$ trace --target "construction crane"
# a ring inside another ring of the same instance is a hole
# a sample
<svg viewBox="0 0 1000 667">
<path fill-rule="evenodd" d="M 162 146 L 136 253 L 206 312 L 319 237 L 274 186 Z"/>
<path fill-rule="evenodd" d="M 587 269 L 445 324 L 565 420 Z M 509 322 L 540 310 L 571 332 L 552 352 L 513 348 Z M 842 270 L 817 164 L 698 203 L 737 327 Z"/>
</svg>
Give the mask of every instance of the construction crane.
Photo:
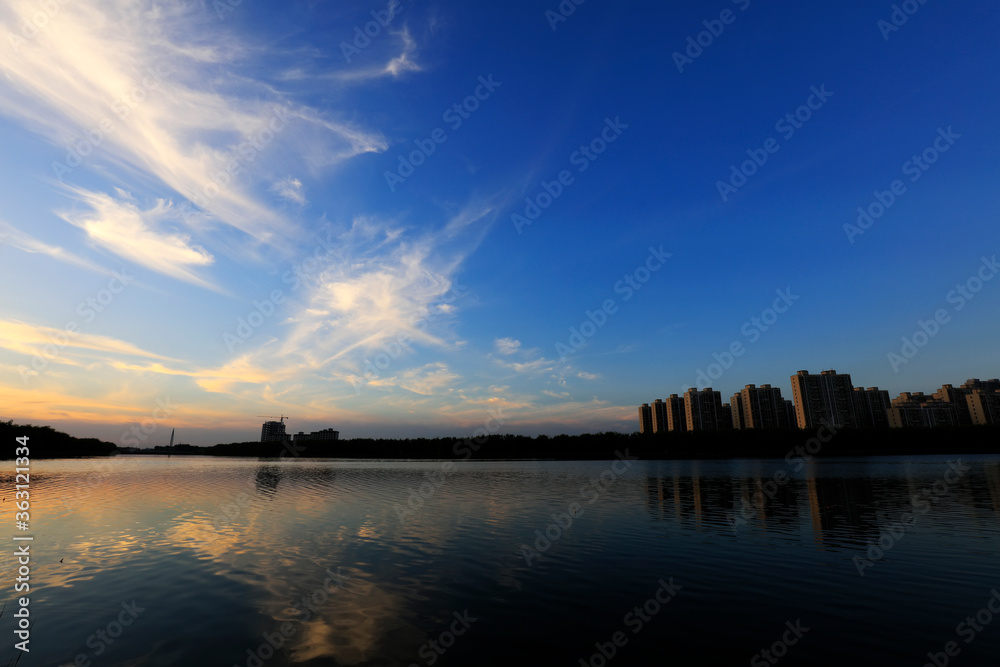
<svg viewBox="0 0 1000 667">
<path fill-rule="evenodd" d="M 280 419 L 281 423 L 283 424 L 284 419 L 289 418 L 291 418 L 283 415 L 278 418 L 272 416 L 258 415 L 259 418 L 263 418 L 271 420 Z"/>
</svg>

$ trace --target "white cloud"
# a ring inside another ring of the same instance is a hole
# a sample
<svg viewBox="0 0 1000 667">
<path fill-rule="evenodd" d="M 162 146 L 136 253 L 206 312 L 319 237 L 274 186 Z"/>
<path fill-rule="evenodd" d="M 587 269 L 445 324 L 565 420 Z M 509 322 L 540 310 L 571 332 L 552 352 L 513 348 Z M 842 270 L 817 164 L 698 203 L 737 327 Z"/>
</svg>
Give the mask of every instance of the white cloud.
<svg viewBox="0 0 1000 667">
<path fill-rule="evenodd" d="M 190 237 L 178 231 L 164 231 L 160 229 L 167 220 L 178 215 L 170 205 L 161 200 L 151 209 L 143 210 L 131 202 L 117 200 L 106 194 L 73 188 L 72 193 L 80 204 L 87 206 L 89 210 L 75 210 L 60 212 L 61 217 L 71 224 L 83 230 L 92 243 L 151 270 L 182 280 L 213 289 L 218 289 L 194 272 L 193 268 L 211 265 L 215 258 L 202 247 L 191 243 Z"/>
<path fill-rule="evenodd" d="M 304 193 L 302 184 L 300 180 L 289 176 L 276 182 L 272 188 L 279 196 L 295 203 L 301 206 L 306 204 L 306 198 Z"/>
<path fill-rule="evenodd" d="M 44 358 L 60 363 L 79 364 L 71 358 L 83 352 L 93 353 L 97 352 L 169 361 L 175 360 L 144 350 L 128 342 L 110 337 L 32 324 L 16 320 L 0 320 L 0 347 L 31 356 L 38 355 L 44 346 L 57 350 L 54 354 L 46 354 Z"/>
<path fill-rule="evenodd" d="M 410 36 L 408 30 L 404 28 L 401 32 L 397 33 L 403 41 L 404 45 L 402 53 L 398 56 L 390 61 L 385 69 L 386 73 L 394 77 L 398 77 L 402 72 L 409 71 L 420 71 L 420 67 L 412 58 L 416 50 L 416 43 Z"/>
<path fill-rule="evenodd" d="M 445 364 L 441 362 L 434 362 L 418 368 L 408 369 L 395 376 L 388 378 L 373 380 L 370 385 L 380 387 L 398 387 L 414 393 L 429 396 L 440 396 L 452 393 L 461 377 L 455 373 Z"/>
<path fill-rule="evenodd" d="M 404 27 L 401 31 L 389 33 L 399 37 L 402 42 L 402 49 L 398 56 L 393 57 L 384 65 L 369 67 L 362 67 L 352 64 L 349 68 L 334 72 L 328 77 L 345 82 L 359 82 L 386 77 L 397 78 L 405 72 L 418 72 L 423 70 L 414 58 L 417 50 L 417 44 L 410 34 L 408 29 Z M 301 77 L 303 73 L 299 68 L 288 74 L 288 76 Z"/>
<path fill-rule="evenodd" d="M 312 170 L 362 154 L 386 150 L 382 136 L 295 102 L 261 79 L 247 74 L 250 62 L 260 62 L 261 49 L 238 42 L 201 4 L 176 1 L 84 0 L 58 4 L 58 12 L 27 41 L 17 31 L 24 18 L 40 11 L 35 0 L 11 0 L 0 6 L 0 44 L 16 44 L 16 52 L 0 59 L 0 113 L 16 118 L 66 152 L 58 176 L 73 179 L 81 161 L 86 167 L 113 166 L 156 181 L 205 209 L 209 219 L 219 220 L 261 242 L 282 242 L 296 230 L 254 193 L 259 183 L 273 183 L 279 176 L 268 172 L 297 162 Z"/>
<path fill-rule="evenodd" d="M 529 374 L 554 373 L 562 368 L 560 362 L 543 357 L 533 359 L 521 362 L 513 361 L 505 361 L 501 359 L 495 359 L 496 363 L 503 367 L 514 371 L 520 374 Z"/>
<path fill-rule="evenodd" d="M 504 338 L 495 339 L 495 345 L 497 350 L 500 354 L 507 355 L 513 354 L 519 350 L 521 346 L 520 341 L 509 337 Z"/>
<path fill-rule="evenodd" d="M 443 361 L 420 358 L 430 350 L 456 352 L 463 346 L 451 330 L 466 290 L 454 277 L 460 265 L 477 245 L 480 231 L 471 229 L 464 244 L 438 231 L 414 237 L 394 222 L 362 217 L 338 234 L 331 229 L 324 243 L 330 251 L 308 281 L 302 283 L 286 306 L 289 314 L 276 338 L 261 338 L 254 348 L 245 343 L 235 358 L 219 366 L 189 372 L 170 369 L 157 365 L 135 366 L 119 365 L 118 369 L 190 376 L 202 390 L 248 400 L 292 400 L 318 408 L 343 393 L 340 410 L 345 401 L 361 400 L 357 387 L 365 386 L 398 389 L 432 398 L 454 395 L 463 378 Z M 381 357 L 389 358 L 389 366 L 380 365 L 376 376 L 367 372 L 365 361 Z"/>
<path fill-rule="evenodd" d="M 108 274 L 109 271 L 60 247 L 48 244 L 12 226 L 4 221 L 0 221 L 0 229 L 4 230 L 0 235 L 0 243 L 5 243 L 22 251 L 34 254 L 43 254 L 63 262 L 88 270 Z"/>
<path fill-rule="evenodd" d="M 357 350 L 372 350 L 385 343 L 403 341 L 439 346 L 447 345 L 439 325 L 454 315 L 435 307 L 435 303 L 447 295 L 452 287 L 452 276 L 456 267 L 455 261 L 435 256 L 431 240 L 405 241 L 400 237 L 391 242 L 392 232 L 386 231 L 371 238 L 372 221 L 366 220 L 336 239 L 344 255 L 333 259 L 317 277 L 317 283 L 307 296 L 307 306 L 296 317 L 292 332 L 285 343 L 283 352 L 309 355 L 321 365 Z"/>
<path fill-rule="evenodd" d="M 454 337 L 449 326 L 458 315 L 463 288 L 456 283 L 455 276 L 464 259 L 476 249 L 495 217 L 496 209 L 477 205 L 479 225 L 465 224 L 460 235 L 447 224 L 439 230 L 415 235 L 394 222 L 365 217 L 356 218 L 350 227 L 329 241 L 336 249 L 307 291 L 305 298 L 280 349 L 280 354 L 324 368 L 336 368 L 343 376 L 364 374 L 364 360 L 389 348 L 398 357 L 420 346 L 457 350 L 464 343 Z"/>
</svg>

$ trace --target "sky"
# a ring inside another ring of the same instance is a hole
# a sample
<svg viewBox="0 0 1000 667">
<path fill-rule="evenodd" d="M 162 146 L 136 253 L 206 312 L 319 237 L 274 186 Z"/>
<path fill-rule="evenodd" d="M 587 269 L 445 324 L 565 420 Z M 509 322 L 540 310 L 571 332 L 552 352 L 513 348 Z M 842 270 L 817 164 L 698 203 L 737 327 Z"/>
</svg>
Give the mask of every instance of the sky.
<svg viewBox="0 0 1000 667">
<path fill-rule="evenodd" d="M 547 0 L 473 3 L 414 0 L 321 2 L 5 0 L 0 5 L 0 402 L 0 416 L 121 443 L 132 432 L 144 447 L 176 441 L 201 445 L 258 439 L 263 416 L 286 416 L 289 432 L 336 428 L 343 437 L 466 436 L 485 431 L 526 435 L 637 430 L 637 405 L 709 385 L 727 397 L 749 383 L 777 385 L 791 399 L 789 376 L 800 370 L 850 372 L 856 386 L 931 393 L 942 384 L 1000 376 L 999 206 L 1000 7 L 988 1 L 823 4 L 750 0 L 610 3 Z"/>
</svg>

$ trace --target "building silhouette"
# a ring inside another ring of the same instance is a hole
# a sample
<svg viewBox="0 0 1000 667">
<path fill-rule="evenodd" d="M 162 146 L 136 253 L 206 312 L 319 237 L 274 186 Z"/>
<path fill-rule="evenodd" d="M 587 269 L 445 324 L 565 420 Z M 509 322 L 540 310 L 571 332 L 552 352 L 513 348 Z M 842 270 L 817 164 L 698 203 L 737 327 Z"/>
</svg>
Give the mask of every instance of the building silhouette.
<svg viewBox="0 0 1000 667">
<path fill-rule="evenodd" d="M 650 406 L 648 403 L 644 403 L 639 408 L 640 433 L 653 433 L 652 424 L 652 414 Z"/>
<path fill-rule="evenodd" d="M 797 428 L 797 421 L 794 403 L 789 399 L 785 399 L 784 401 L 786 416 L 789 426 L 789 428 Z"/>
<path fill-rule="evenodd" d="M 1000 390 L 989 392 L 977 389 L 966 396 L 967 407 L 969 412 L 972 424 L 977 425 L 1000 424 Z"/>
<path fill-rule="evenodd" d="M 957 388 L 950 384 L 943 385 L 938 391 L 933 394 L 934 398 L 940 401 L 954 405 L 956 410 L 959 424 L 964 426 L 971 425 L 972 421 L 967 400 L 967 396 L 971 393 L 966 385 L 979 381 L 969 380 L 961 387 Z"/>
<path fill-rule="evenodd" d="M 655 433 L 666 433 L 669 429 L 667 415 L 667 407 L 662 399 L 656 399 L 651 407 L 652 421 L 652 431 Z"/>
<path fill-rule="evenodd" d="M 668 431 L 673 432 L 686 431 L 687 427 L 686 412 L 684 406 L 684 399 L 676 394 L 671 394 L 666 401 Z"/>
<path fill-rule="evenodd" d="M 786 403 L 781 394 L 780 388 L 771 387 L 768 383 L 757 387 L 753 384 L 748 384 L 739 394 L 739 403 L 742 414 L 739 419 L 740 424 L 739 428 L 752 429 L 770 429 L 777 428 L 786 429 L 790 426 Z M 737 421 L 735 408 L 733 424 Z"/>
<path fill-rule="evenodd" d="M 703 390 L 698 390 L 690 387 L 684 396 L 684 403 L 687 431 L 717 430 L 726 430 L 727 426 L 724 419 L 724 415 L 720 392 L 715 391 L 710 387 Z M 729 423 L 730 427 L 732 423 L 731 417 Z"/>
<path fill-rule="evenodd" d="M 709 387 L 702 390 L 690 387 L 682 397 L 672 393 L 667 399 L 656 399 L 652 405 L 645 403 L 639 408 L 640 432 L 661 434 L 669 432 L 741 429 L 819 428 L 824 425 L 834 428 L 889 428 L 987 425 L 1000 424 L 1000 379 L 968 379 L 959 388 L 947 383 L 930 396 L 920 392 L 904 392 L 891 401 L 888 392 L 877 387 L 854 387 L 850 375 L 827 370 L 815 375 L 801 369 L 791 379 L 794 401 L 783 398 L 780 389 L 767 384 L 759 386 L 749 384 L 732 396 L 730 402 L 723 404 L 719 392 Z"/>
<path fill-rule="evenodd" d="M 283 421 L 269 421 L 262 424 L 261 442 L 283 442 L 289 440 L 290 436 L 286 433 Z"/>
<path fill-rule="evenodd" d="M 888 427 L 888 419 L 887 412 L 891 405 L 891 401 L 887 390 L 881 390 L 876 387 L 872 387 L 865 389 L 861 387 L 854 387 L 854 398 L 858 427 L 881 428 Z"/>
<path fill-rule="evenodd" d="M 893 400 L 887 414 L 890 428 L 926 427 L 959 426 L 959 413 L 957 404 L 942 400 L 934 396 L 928 396 L 921 392 L 903 392 L 897 398 Z"/>
<path fill-rule="evenodd" d="M 313 441 L 335 441 L 339 439 L 339 431 L 329 428 L 307 434 L 303 432 L 295 433 L 294 440 L 295 443 Z"/>
<path fill-rule="evenodd" d="M 738 392 L 733 394 L 730 401 L 732 417 L 732 428 L 739 430 L 747 428 L 744 422 L 744 409 L 742 392 Z"/>
<path fill-rule="evenodd" d="M 957 388 L 950 384 L 943 385 L 933 396 L 937 399 L 954 405 L 957 411 L 960 425 L 966 426 L 974 423 L 968 398 L 976 393 L 988 395 L 1000 390 L 1000 380 L 994 379 L 983 381 L 974 378 L 968 380 Z M 981 411 L 986 407 L 982 399 L 976 399 L 977 408 Z M 980 413 L 979 418 L 989 418 L 986 414 Z M 996 423 L 987 421 L 982 423 Z M 987 404 L 991 399 L 986 399 Z"/>
<path fill-rule="evenodd" d="M 853 427 L 857 424 L 853 387 L 850 374 L 839 374 L 834 370 L 823 371 L 818 375 L 811 374 L 807 371 L 801 370 L 791 378 L 796 414 L 796 423 L 800 429 L 816 429 L 824 423 L 834 428 Z"/>
</svg>

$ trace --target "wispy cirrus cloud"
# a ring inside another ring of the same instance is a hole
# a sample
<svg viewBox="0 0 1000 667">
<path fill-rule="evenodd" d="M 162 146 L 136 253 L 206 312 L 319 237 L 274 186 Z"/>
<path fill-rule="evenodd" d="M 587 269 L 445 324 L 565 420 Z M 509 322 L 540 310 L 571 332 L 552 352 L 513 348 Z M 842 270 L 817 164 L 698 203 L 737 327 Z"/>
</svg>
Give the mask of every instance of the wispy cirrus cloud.
<svg viewBox="0 0 1000 667">
<path fill-rule="evenodd" d="M 321 269 L 302 284 L 302 291 L 286 304 L 276 336 L 260 336 L 239 350 L 238 355 L 218 365 L 185 370 L 158 364 L 117 363 L 114 368 L 125 371 L 189 377 L 202 391 L 259 401 L 268 396 L 318 406 L 338 391 L 354 399 L 366 357 L 405 340 L 406 349 L 400 348 L 401 355 L 415 354 L 413 358 L 400 359 L 390 371 L 363 381 L 383 389 L 399 389 L 429 397 L 450 396 L 462 382 L 462 376 L 444 361 L 426 361 L 415 350 L 456 351 L 464 346 L 452 330 L 463 293 L 455 277 L 460 265 L 479 244 L 484 230 L 495 220 L 495 209 L 477 206 L 481 214 L 463 226 L 464 236 L 445 232 L 448 222 L 437 231 L 415 233 L 395 222 L 359 216 L 348 228 L 336 231 L 331 227 L 325 243 L 331 250 Z"/>
<path fill-rule="evenodd" d="M 521 342 L 520 341 L 510 337 L 503 338 L 495 339 L 495 346 L 498 352 L 503 355 L 509 355 L 513 354 L 519 350 L 521 346 Z"/>
<path fill-rule="evenodd" d="M 392 59 L 385 67 L 385 72 L 393 77 L 397 77 L 402 73 L 408 71 L 420 71 L 421 67 L 412 59 L 417 49 L 416 43 L 410 35 L 408 29 L 404 28 L 403 30 L 397 33 L 403 41 L 403 49 L 400 55 Z"/>
<path fill-rule="evenodd" d="M 165 231 L 161 228 L 170 219 L 179 217 L 170 204 L 161 200 L 150 210 L 142 210 L 132 202 L 114 198 L 109 195 L 80 189 L 71 189 L 72 194 L 79 204 L 86 206 L 87 210 L 69 210 L 59 213 L 62 218 L 85 232 L 89 241 L 96 245 L 147 268 L 181 280 L 220 291 L 217 287 L 194 272 L 193 267 L 206 267 L 214 263 L 214 257 L 202 247 L 192 243 L 189 236 L 179 231 Z"/>
<path fill-rule="evenodd" d="M 497 345 L 499 353 L 507 357 L 516 354 L 520 356 L 521 360 L 511 360 L 490 356 L 497 365 L 520 374 L 533 375 L 548 373 L 555 377 L 565 376 L 568 365 L 558 360 L 547 358 L 540 354 L 537 348 L 522 351 L 519 341 L 514 341 L 518 343 L 516 347 L 509 345 L 505 348 Z"/>
<path fill-rule="evenodd" d="M 157 363 L 118 362 L 111 366 L 125 372 L 188 377 L 202 391 L 261 401 L 267 396 L 318 406 L 339 390 L 354 399 L 356 382 L 365 359 L 390 344 L 406 341 L 405 355 L 417 350 L 456 351 L 463 347 L 451 328 L 460 309 L 461 292 L 455 275 L 465 258 L 477 248 L 483 229 L 494 222 L 494 209 L 477 207 L 483 214 L 463 225 L 464 236 L 444 232 L 447 222 L 437 231 L 415 233 L 395 222 L 359 216 L 347 229 L 330 230 L 326 243 L 331 253 L 285 308 L 275 336 L 259 335 L 230 360 L 218 365 L 189 369 Z M 428 361 L 417 353 L 413 358 L 399 360 L 391 371 L 369 379 L 373 388 L 396 389 L 436 398 L 451 396 L 462 383 L 462 376 L 443 360 Z"/>
<path fill-rule="evenodd" d="M 338 81 L 357 83 L 387 77 L 397 78 L 408 72 L 417 72 L 422 71 L 422 67 L 416 62 L 417 44 L 406 26 L 400 30 L 389 33 L 398 37 L 402 43 L 401 50 L 398 55 L 392 57 L 384 64 L 372 66 L 354 66 L 329 73 L 327 77 Z M 290 76 L 301 77 L 304 72 L 300 69 L 296 69 Z"/>
<path fill-rule="evenodd" d="M 39 353 L 44 344 L 59 341 L 57 354 L 47 356 L 59 363 L 79 365 L 74 359 L 74 355 L 94 356 L 91 353 L 104 353 L 168 361 L 177 361 L 143 349 L 129 342 L 108 336 L 78 332 L 68 334 L 65 330 L 16 320 L 0 320 L 0 347 L 22 354 L 31 356 Z"/>
<path fill-rule="evenodd" d="M 298 179 L 290 176 L 282 179 L 275 183 L 272 189 L 278 196 L 290 201 L 301 206 L 306 205 L 306 199 L 303 188 L 303 183 Z"/>
<path fill-rule="evenodd" d="M 373 386 L 384 387 L 398 387 L 414 393 L 429 396 L 444 396 L 454 391 L 456 384 L 462 377 L 451 370 L 444 362 L 434 362 L 417 368 L 411 368 L 391 377 L 379 379 L 369 383 Z"/>
<path fill-rule="evenodd" d="M 0 111 L 44 136 L 67 154 L 54 175 L 63 177 L 80 162 L 112 166 L 160 184 L 202 208 L 206 217 L 189 217 L 192 222 L 218 221 L 257 242 L 277 243 L 295 233 L 295 228 L 257 194 L 260 184 L 279 180 L 270 170 L 295 164 L 306 170 L 322 168 L 364 153 L 386 150 L 382 135 L 362 128 L 330 111 L 322 112 L 294 100 L 251 71 L 251 62 L 259 64 L 262 48 L 246 44 L 219 27 L 213 16 L 195 4 L 177 1 L 79 0 L 59 5 L 59 12 L 27 41 L 15 29 L 39 8 L 33 0 L 12 0 L 0 6 L 0 43 L 17 45 L 15 55 L 0 58 Z"/>
<path fill-rule="evenodd" d="M 459 235 L 448 222 L 434 231 L 416 233 L 406 230 L 394 221 L 378 221 L 371 218 L 357 218 L 333 240 L 339 252 L 317 276 L 290 326 L 291 330 L 279 349 L 280 355 L 302 359 L 319 368 L 336 367 L 338 373 L 357 373 L 361 368 L 365 355 L 389 342 L 404 340 L 414 344 L 442 348 L 453 348 L 462 344 L 447 328 L 457 314 L 456 274 L 463 262 L 477 247 L 496 216 L 496 208 L 476 203 L 467 208 L 478 211 L 465 222 Z"/>
<path fill-rule="evenodd" d="M 494 339 L 497 356 L 491 353 L 487 355 L 498 367 L 512 371 L 523 386 L 532 386 L 540 380 L 545 385 L 558 387 L 559 391 L 548 389 L 540 389 L 542 395 L 562 400 L 569 400 L 572 394 L 566 390 L 574 378 L 591 382 L 600 379 L 600 375 L 576 369 L 566 361 L 544 357 L 539 348 L 524 349 L 520 341 L 510 337 Z"/>
<path fill-rule="evenodd" d="M 0 244 L 5 243 L 24 252 L 45 255 L 62 262 L 88 270 L 109 275 L 110 271 L 61 247 L 49 244 L 5 222 L 0 219 Z"/>
</svg>

